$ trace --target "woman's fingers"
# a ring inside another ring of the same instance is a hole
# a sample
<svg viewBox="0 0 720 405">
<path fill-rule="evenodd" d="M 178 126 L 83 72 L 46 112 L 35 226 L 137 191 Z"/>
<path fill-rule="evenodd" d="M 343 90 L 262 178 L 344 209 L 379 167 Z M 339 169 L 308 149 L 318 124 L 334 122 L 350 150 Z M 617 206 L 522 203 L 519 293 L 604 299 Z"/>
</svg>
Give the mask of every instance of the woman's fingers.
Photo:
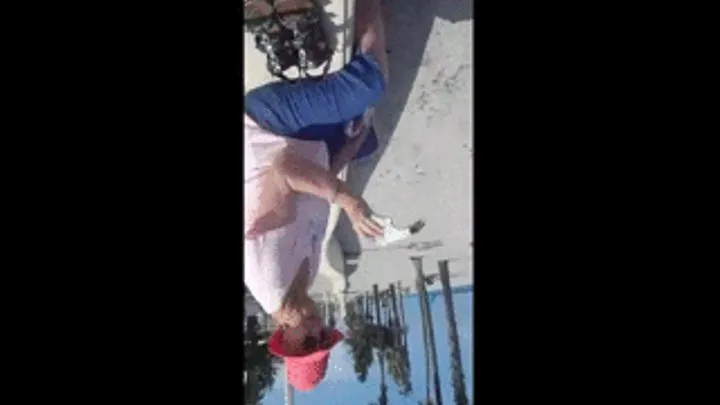
<svg viewBox="0 0 720 405">
<path fill-rule="evenodd" d="M 360 234 L 366 237 L 370 238 L 374 238 L 379 236 L 383 234 L 383 230 L 381 226 L 380 226 L 369 218 L 364 218 L 355 222 L 355 230 Z"/>
<path fill-rule="evenodd" d="M 384 232 L 383 227 L 377 223 L 377 222 L 372 219 L 368 217 L 364 218 L 364 221 L 370 230 L 372 230 L 376 235 L 377 236 L 382 235 Z"/>
<path fill-rule="evenodd" d="M 361 198 L 356 198 L 353 204 L 349 207 L 346 210 L 356 232 L 361 235 L 370 238 L 374 238 L 383 234 L 384 232 L 383 227 L 370 217 L 372 211 L 365 201 Z"/>
<path fill-rule="evenodd" d="M 363 224 L 358 224 L 357 228 L 356 226 L 356 231 L 361 235 L 367 238 L 372 239 L 376 237 L 375 233 L 371 230 L 365 225 Z"/>
</svg>

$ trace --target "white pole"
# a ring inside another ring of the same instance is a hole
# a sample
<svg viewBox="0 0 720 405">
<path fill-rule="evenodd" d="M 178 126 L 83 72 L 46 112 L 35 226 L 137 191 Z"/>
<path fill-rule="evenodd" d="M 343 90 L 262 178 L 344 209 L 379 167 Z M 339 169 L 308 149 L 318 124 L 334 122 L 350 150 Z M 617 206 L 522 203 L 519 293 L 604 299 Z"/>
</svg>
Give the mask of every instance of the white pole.
<svg viewBox="0 0 720 405">
<path fill-rule="evenodd" d="M 324 297 L 325 301 L 325 309 L 326 307 L 325 316 L 325 325 L 329 324 L 331 308 L 330 309 L 331 295 L 329 291 L 325 291 Z"/>
<path fill-rule="evenodd" d="M 293 401 L 294 396 L 293 387 L 290 385 L 288 375 L 287 365 L 285 365 L 285 405 L 293 405 L 294 399 Z"/>
<path fill-rule="evenodd" d="M 346 315 L 347 303 L 347 295 L 344 294 L 340 296 L 340 315 L 342 319 L 344 319 Z"/>
</svg>

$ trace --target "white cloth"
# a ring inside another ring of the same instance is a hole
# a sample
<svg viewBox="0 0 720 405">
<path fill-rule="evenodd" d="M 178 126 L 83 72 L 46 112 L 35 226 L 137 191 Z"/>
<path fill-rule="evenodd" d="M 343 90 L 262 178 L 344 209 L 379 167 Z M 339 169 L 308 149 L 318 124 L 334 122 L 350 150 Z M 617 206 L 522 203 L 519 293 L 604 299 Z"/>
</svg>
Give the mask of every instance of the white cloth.
<svg viewBox="0 0 720 405">
<path fill-rule="evenodd" d="M 295 278 L 302 262 L 305 258 L 309 258 L 309 276 L 308 287 L 312 284 L 318 271 L 321 247 L 329 213 L 329 203 L 321 198 L 306 194 L 298 194 L 295 199 L 295 220 L 291 223 L 263 234 L 253 239 L 244 239 L 244 280 L 247 287 L 257 301 L 268 314 L 279 310 L 285 294 Z M 260 128 L 249 117 L 245 116 L 244 159 L 244 176 L 245 232 L 249 229 L 253 214 L 260 204 L 259 197 L 265 175 L 275 154 L 284 148 L 290 147 L 302 156 L 329 170 L 329 157 L 325 144 L 320 141 L 304 141 L 278 136 Z"/>
<path fill-rule="evenodd" d="M 371 218 L 383 228 L 383 234 L 374 239 L 376 244 L 383 247 L 395 242 L 408 238 L 412 235 L 410 228 L 400 229 L 396 228 L 391 218 L 378 215 L 379 214 L 372 214 Z"/>
</svg>

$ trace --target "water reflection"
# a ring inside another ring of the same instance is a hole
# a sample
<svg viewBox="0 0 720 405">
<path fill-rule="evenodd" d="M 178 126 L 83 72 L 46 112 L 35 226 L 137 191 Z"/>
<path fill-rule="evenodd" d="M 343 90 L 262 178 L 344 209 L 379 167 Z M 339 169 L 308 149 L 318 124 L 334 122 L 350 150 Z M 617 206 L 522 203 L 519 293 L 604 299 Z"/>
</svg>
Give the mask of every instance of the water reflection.
<svg viewBox="0 0 720 405">
<path fill-rule="evenodd" d="M 294 391 L 293 404 L 300 405 L 435 404 L 432 378 L 433 368 L 423 341 L 423 326 L 418 294 L 407 295 L 407 290 L 400 291 L 396 288 L 395 299 L 389 289 L 378 292 L 378 306 L 372 291 L 352 298 L 341 296 L 325 296 L 318 300 L 328 323 L 332 323 L 345 334 L 346 339 L 332 350 L 326 377 L 316 389 L 308 392 Z M 441 291 L 429 291 L 429 308 L 432 318 L 437 349 L 437 371 L 440 378 L 442 404 L 457 404 L 453 386 L 453 375 L 463 375 L 467 389 L 468 403 L 472 403 L 472 323 L 472 285 L 453 288 L 452 297 L 456 320 L 461 360 L 462 373 L 452 373 L 458 363 L 452 360 L 445 305 Z M 246 334 L 246 404 L 285 405 L 285 377 L 282 362 L 268 353 L 265 341 L 272 326 L 260 316 L 246 325 L 246 330 L 250 331 L 249 325 L 256 330 L 258 344 L 249 343 Z"/>
</svg>

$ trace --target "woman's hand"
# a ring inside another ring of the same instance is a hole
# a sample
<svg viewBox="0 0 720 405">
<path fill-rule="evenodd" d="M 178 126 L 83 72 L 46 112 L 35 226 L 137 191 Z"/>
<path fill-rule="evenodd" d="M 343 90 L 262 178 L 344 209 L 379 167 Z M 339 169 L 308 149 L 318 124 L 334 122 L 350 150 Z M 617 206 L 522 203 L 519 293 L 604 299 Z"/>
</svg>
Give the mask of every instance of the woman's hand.
<svg viewBox="0 0 720 405">
<path fill-rule="evenodd" d="M 381 235 L 383 231 L 382 227 L 370 218 L 370 209 L 363 199 L 355 196 L 344 182 L 338 179 L 335 175 L 316 164 L 294 153 L 283 153 L 278 156 L 273 164 L 273 168 L 277 171 L 278 178 L 292 190 L 299 193 L 306 193 L 320 197 L 338 205 L 345 210 L 352 223 L 354 228 L 359 234 L 371 238 Z"/>
<path fill-rule="evenodd" d="M 370 217 L 372 211 L 364 199 L 360 197 L 356 197 L 347 193 L 340 193 L 337 198 L 337 203 L 341 206 L 348 216 L 355 231 L 361 235 L 370 238 L 374 238 L 383 234 L 383 228 Z"/>
<path fill-rule="evenodd" d="M 333 163 L 331 167 L 331 172 L 336 175 L 350 162 L 360 149 L 370 131 L 372 124 L 372 120 L 374 113 L 374 108 L 370 107 L 366 111 L 361 120 L 357 122 L 350 122 L 347 131 L 348 140 L 338 153 L 335 155 Z"/>
</svg>

